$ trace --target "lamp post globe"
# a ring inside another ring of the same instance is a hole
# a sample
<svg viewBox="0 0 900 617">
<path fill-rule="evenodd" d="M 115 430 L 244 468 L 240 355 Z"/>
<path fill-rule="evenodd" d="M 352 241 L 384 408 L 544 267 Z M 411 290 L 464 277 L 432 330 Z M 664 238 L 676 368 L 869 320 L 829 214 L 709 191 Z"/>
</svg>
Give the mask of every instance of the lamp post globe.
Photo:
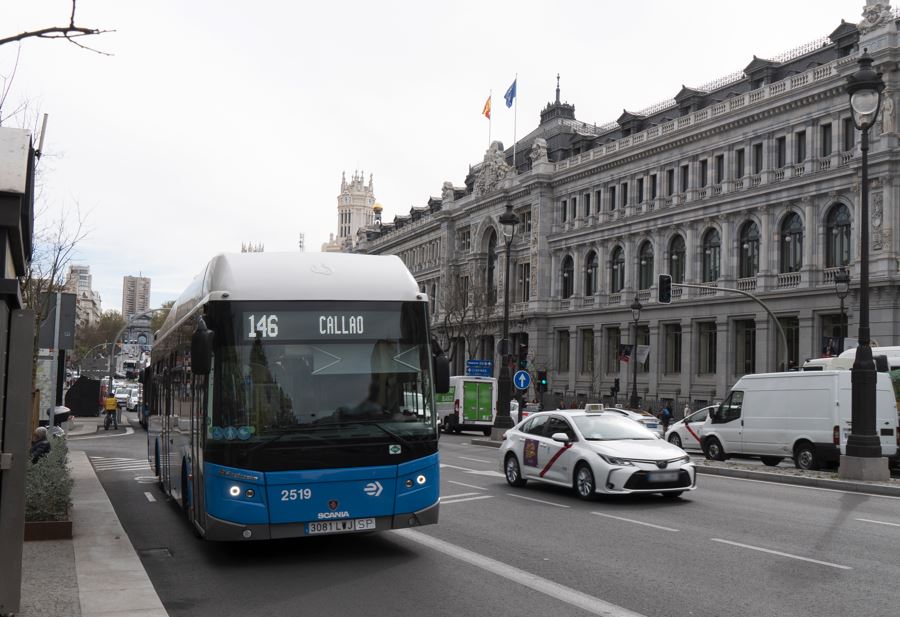
<svg viewBox="0 0 900 617">
<path fill-rule="evenodd" d="M 869 131 L 878 115 L 884 84 L 879 73 L 872 68 L 873 60 L 865 50 L 858 60 L 858 70 L 847 77 L 846 89 L 849 99 L 854 124 L 861 133 L 861 187 L 859 217 L 860 222 L 859 305 L 858 346 L 851 374 L 852 425 L 845 450 L 846 454 L 841 457 L 839 476 L 845 479 L 889 479 L 887 460 L 881 457 L 880 441 L 875 429 L 876 382 L 878 377 L 872 355 L 869 313 L 869 218 L 868 196 L 869 192 L 868 167 Z"/>
<path fill-rule="evenodd" d="M 502 229 L 506 247 L 506 260 L 504 282 L 504 298 L 503 331 L 500 350 L 501 362 L 498 383 L 497 413 L 495 419 L 491 436 L 492 440 L 501 440 L 504 432 L 514 425 L 510 416 L 510 403 L 512 383 L 509 365 L 510 354 L 509 335 L 509 290 L 511 245 L 514 237 L 516 228 L 520 221 L 518 217 L 513 210 L 512 204 L 508 203 L 504 212 L 498 219 Z"/>
<path fill-rule="evenodd" d="M 638 324 L 641 311 L 643 307 L 636 296 L 630 307 L 632 312 L 634 325 L 633 347 L 631 361 L 633 366 L 632 381 L 632 389 L 630 403 L 631 409 L 636 409 L 638 405 L 637 382 L 637 367 L 638 363 L 637 358 L 637 347 Z"/>
<path fill-rule="evenodd" d="M 840 334 L 841 338 L 846 338 L 847 334 L 846 329 L 846 320 L 844 304 L 844 300 L 849 293 L 850 285 L 850 276 L 849 272 L 845 267 L 841 267 L 834 275 L 835 292 L 840 301 Z"/>
</svg>

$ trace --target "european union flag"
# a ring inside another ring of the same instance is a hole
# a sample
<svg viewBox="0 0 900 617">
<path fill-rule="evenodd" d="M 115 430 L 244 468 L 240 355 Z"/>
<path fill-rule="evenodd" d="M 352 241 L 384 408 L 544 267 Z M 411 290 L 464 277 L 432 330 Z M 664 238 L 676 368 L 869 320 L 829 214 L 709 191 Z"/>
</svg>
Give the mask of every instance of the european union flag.
<svg viewBox="0 0 900 617">
<path fill-rule="evenodd" d="M 513 106 L 513 101 L 516 96 L 516 89 L 517 77 L 512 83 L 506 92 L 504 96 L 506 102 L 506 106 L 509 108 Z"/>
</svg>

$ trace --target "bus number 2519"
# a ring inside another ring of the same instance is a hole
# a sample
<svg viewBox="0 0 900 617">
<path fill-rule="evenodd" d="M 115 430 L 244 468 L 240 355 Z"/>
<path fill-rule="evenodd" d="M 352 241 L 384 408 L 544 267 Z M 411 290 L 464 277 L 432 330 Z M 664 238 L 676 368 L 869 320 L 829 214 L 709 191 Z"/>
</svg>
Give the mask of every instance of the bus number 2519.
<svg viewBox="0 0 900 617">
<path fill-rule="evenodd" d="M 301 489 L 297 489 L 281 490 L 281 501 L 308 500 L 312 498 L 312 492 L 310 488 L 305 488 Z"/>
</svg>

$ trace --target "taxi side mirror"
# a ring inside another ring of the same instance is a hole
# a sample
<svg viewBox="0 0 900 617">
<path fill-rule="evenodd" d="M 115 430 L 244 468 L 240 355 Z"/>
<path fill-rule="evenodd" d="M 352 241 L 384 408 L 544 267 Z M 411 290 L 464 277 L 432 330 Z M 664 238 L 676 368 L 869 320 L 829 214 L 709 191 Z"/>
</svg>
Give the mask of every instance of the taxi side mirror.
<svg viewBox="0 0 900 617">
<path fill-rule="evenodd" d="M 564 443 L 569 443 L 571 440 L 567 434 L 562 432 L 559 432 L 552 434 L 551 439 L 557 442 Z"/>
</svg>

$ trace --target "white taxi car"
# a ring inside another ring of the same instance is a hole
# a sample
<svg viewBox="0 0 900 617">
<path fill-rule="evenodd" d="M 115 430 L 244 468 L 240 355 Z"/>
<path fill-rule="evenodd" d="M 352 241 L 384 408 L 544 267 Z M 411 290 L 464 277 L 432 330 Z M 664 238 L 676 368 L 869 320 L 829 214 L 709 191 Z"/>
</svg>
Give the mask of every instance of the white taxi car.
<svg viewBox="0 0 900 617">
<path fill-rule="evenodd" d="M 557 410 L 534 413 L 506 433 L 499 451 L 501 469 L 510 485 L 518 488 L 531 480 L 572 487 L 581 499 L 590 499 L 596 494 L 660 493 L 669 498 L 676 498 L 684 492 L 695 488 L 695 469 L 689 456 L 680 448 L 665 441 L 636 421 L 608 411 Z"/>
<path fill-rule="evenodd" d="M 665 435 L 667 441 L 686 450 L 693 450 L 702 451 L 699 427 L 709 423 L 709 413 L 718 407 L 716 406 L 710 406 L 699 409 L 671 425 Z"/>
</svg>

